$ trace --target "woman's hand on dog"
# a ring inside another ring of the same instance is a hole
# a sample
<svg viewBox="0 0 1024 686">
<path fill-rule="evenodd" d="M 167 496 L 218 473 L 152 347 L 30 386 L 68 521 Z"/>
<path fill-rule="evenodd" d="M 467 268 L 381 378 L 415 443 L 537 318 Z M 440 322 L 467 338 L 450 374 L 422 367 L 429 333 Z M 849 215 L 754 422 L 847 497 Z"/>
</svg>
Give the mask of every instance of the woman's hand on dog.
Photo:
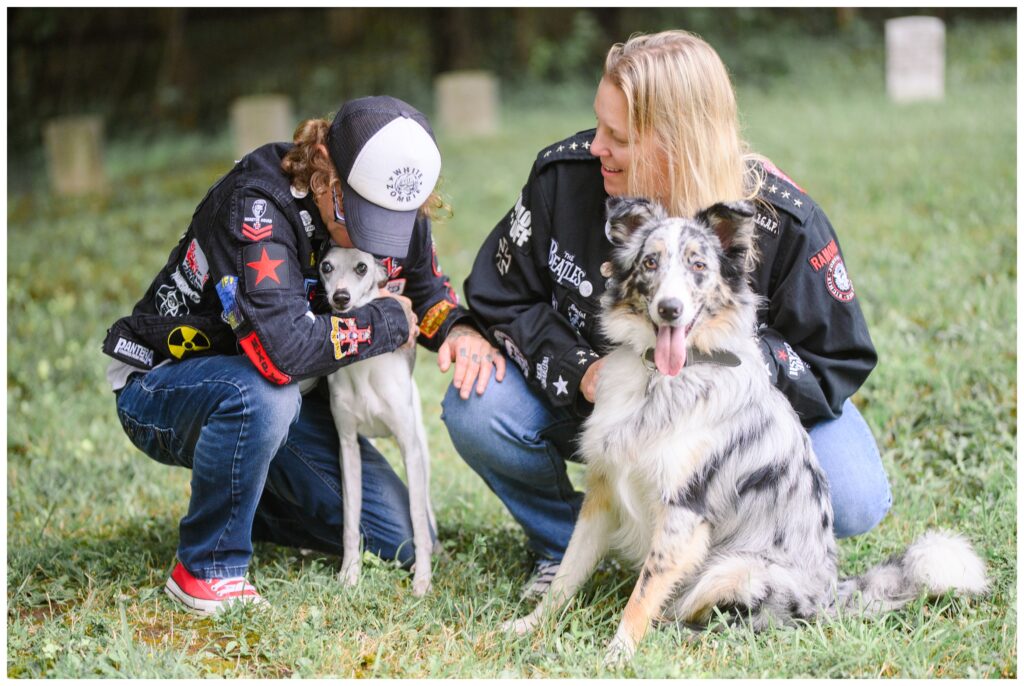
<svg viewBox="0 0 1024 686">
<path fill-rule="evenodd" d="M 401 305 L 406 317 L 409 329 L 409 336 L 406 342 L 401 347 L 414 347 L 419 333 L 418 318 L 413 309 L 411 301 L 408 297 L 390 292 L 382 287 L 379 292 L 379 297 L 390 297 L 398 301 Z"/>
<path fill-rule="evenodd" d="M 438 351 L 438 367 L 442 373 L 446 373 L 454 361 L 455 365 L 453 384 L 459 390 L 461 399 L 468 399 L 475 383 L 477 395 L 483 395 L 490 378 L 492 366 L 495 370 L 495 380 L 501 383 L 505 374 L 505 357 L 496 349 L 475 329 L 462 325 L 454 325 Z"/>
<path fill-rule="evenodd" d="M 580 391 L 588 402 L 593 403 L 595 398 L 597 383 L 600 373 L 600 369 L 606 358 L 601 358 L 588 367 L 580 383 Z"/>
</svg>

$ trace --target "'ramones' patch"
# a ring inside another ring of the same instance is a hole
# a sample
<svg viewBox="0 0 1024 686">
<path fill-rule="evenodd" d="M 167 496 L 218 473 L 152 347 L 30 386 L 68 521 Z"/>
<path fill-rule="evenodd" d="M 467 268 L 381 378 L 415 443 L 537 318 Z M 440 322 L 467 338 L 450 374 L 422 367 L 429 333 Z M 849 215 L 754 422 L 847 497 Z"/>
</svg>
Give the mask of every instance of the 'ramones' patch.
<svg viewBox="0 0 1024 686">
<path fill-rule="evenodd" d="M 823 248 L 810 257 L 808 261 L 814 271 L 819 272 L 825 268 L 826 287 L 833 298 L 841 302 L 850 302 L 855 296 L 854 289 L 834 238 Z"/>
<path fill-rule="evenodd" d="M 815 272 L 819 272 L 831 262 L 839 253 L 836 242 L 833 238 L 827 245 L 809 258 L 808 262 Z"/>
<path fill-rule="evenodd" d="M 167 343 L 169 353 L 175 358 L 180 360 L 186 355 L 207 350 L 211 347 L 210 339 L 205 333 L 191 326 L 183 325 L 172 330 L 168 336 Z"/>
<path fill-rule="evenodd" d="M 832 297 L 841 302 L 848 302 L 852 300 L 855 295 L 853 286 L 841 257 L 838 255 L 830 262 L 826 275 L 826 284 L 829 292 Z"/>
</svg>

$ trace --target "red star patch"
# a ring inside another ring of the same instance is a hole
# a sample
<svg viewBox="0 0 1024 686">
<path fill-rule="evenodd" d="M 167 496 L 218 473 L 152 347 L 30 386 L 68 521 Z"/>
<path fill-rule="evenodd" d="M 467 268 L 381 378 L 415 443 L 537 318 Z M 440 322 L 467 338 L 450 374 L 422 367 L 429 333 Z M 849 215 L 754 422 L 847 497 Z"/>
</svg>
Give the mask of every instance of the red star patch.
<svg viewBox="0 0 1024 686">
<path fill-rule="evenodd" d="M 777 349 L 776 352 L 776 356 L 779 360 L 784 362 L 788 360 L 788 353 L 783 349 Z"/>
<path fill-rule="evenodd" d="M 276 260 L 269 258 L 266 248 L 263 246 L 261 257 L 259 261 L 247 262 L 246 265 L 256 270 L 256 279 L 254 285 L 258 286 L 264 278 L 269 278 L 279 284 L 281 283 L 276 272 L 277 267 L 285 260 L 278 259 Z"/>
</svg>

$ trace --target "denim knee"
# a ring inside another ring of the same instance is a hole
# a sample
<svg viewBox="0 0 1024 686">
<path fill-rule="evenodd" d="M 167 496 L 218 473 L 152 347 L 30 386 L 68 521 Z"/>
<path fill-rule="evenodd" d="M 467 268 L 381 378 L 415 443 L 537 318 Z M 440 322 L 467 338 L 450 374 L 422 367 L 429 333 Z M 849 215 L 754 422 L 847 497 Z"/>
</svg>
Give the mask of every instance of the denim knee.
<svg viewBox="0 0 1024 686">
<path fill-rule="evenodd" d="M 450 384 L 442 403 L 442 420 L 446 427 L 453 445 L 464 461 L 473 466 L 499 467 L 504 464 L 503 456 L 509 454 L 509 446 L 528 445 L 531 441 L 530 436 L 522 435 L 531 432 L 522 414 L 532 412 L 521 403 L 514 402 L 505 389 L 494 388 L 496 384 L 492 377 L 491 383 L 483 396 L 478 396 L 474 391 L 468 399 L 462 399 L 457 388 Z"/>
<path fill-rule="evenodd" d="M 892 495 L 877 444 L 867 424 L 853 403 L 847 400 L 840 418 L 818 423 L 808 431 L 819 461 L 829 480 L 835 518 L 834 531 L 839 538 L 862 534 L 874 528 L 885 516 L 891 507 Z"/>
<path fill-rule="evenodd" d="M 268 433 L 275 437 L 280 436 L 282 442 L 287 435 L 290 427 L 298 420 L 301 403 L 301 397 L 297 384 L 276 385 L 265 382 L 261 378 L 261 383 L 253 387 L 253 391 L 247 400 L 253 416 L 265 422 Z"/>
<path fill-rule="evenodd" d="M 860 535 L 871 530 L 881 522 L 891 508 L 892 496 L 888 483 L 885 483 L 881 492 L 866 494 L 857 499 L 845 499 L 841 502 L 833 502 L 835 513 L 834 530 L 837 538 L 845 538 Z"/>
<path fill-rule="evenodd" d="M 483 448 L 484 433 L 490 423 L 486 405 L 480 402 L 481 398 L 474 394 L 464 400 L 459 395 L 459 389 L 450 383 L 442 402 L 442 421 L 445 425 L 453 445 L 460 456 L 469 463 L 475 458 L 485 456 L 490 452 Z"/>
</svg>

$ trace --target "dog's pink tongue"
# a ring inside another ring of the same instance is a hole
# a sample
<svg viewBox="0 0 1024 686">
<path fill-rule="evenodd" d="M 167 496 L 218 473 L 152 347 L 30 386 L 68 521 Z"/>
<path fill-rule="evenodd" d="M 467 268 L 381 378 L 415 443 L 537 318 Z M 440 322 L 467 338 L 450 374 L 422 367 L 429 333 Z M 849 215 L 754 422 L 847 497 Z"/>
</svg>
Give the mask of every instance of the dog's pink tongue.
<svg viewBox="0 0 1024 686">
<path fill-rule="evenodd" d="M 661 325 L 658 330 L 657 339 L 654 353 L 655 365 L 662 374 L 675 377 L 685 365 L 686 355 L 686 335 L 683 327 L 670 327 L 666 325 Z"/>
</svg>

